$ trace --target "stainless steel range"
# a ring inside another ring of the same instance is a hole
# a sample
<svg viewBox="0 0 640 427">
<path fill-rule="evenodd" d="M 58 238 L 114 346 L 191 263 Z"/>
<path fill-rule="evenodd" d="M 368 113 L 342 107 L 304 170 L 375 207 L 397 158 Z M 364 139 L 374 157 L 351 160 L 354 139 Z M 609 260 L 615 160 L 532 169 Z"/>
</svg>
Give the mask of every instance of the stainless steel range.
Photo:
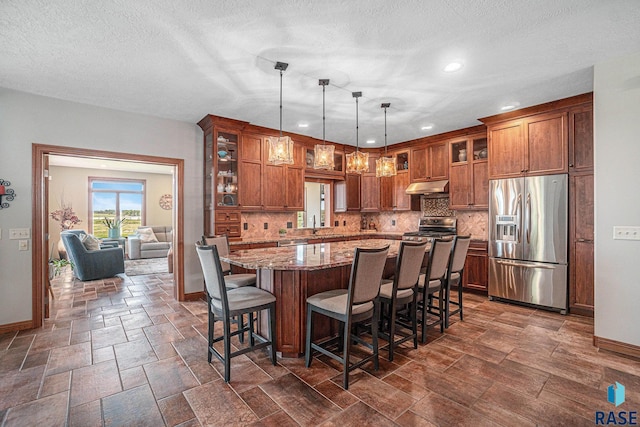
<svg viewBox="0 0 640 427">
<path fill-rule="evenodd" d="M 454 217 L 444 217 L 427 216 L 419 218 L 418 231 L 403 233 L 403 240 L 422 242 L 430 238 L 435 238 L 449 236 L 455 236 L 457 233 L 457 219 Z"/>
</svg>

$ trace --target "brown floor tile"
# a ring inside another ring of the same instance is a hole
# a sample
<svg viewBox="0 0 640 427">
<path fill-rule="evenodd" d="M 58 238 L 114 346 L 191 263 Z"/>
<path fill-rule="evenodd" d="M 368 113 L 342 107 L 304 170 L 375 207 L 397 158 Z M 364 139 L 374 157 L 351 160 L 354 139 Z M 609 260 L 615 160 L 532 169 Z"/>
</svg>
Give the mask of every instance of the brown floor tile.
<svg viewBox="0 0 640 427">
<path fill-rule="evenodd" d="M 125 370 L 136 366 L 140 366 L 146 363 L 150 363 L 158 360 L 153 349 L 146 339 L 143 339 L 115 345 L 114 349 L 118 366 L 120 370 Z"/>
<path fill-rule="evenodd" d="M 105 427 L 114 426 L 144 426 L 155 427 L 164 425 L 162 417 L 152 393 L 148 385 L 144 385 L 133 389 L 120 392 L 103 398 L 102 401 L 104 423 Z"/>
<path fill-rule="evenodd" d="M 292 418 L 283 411 L 280 411 L 276 413 L 253 423 L 249 424 L 249 426 L 256 427 L 296 427 L 300 426 Z"/>
<path fill-rule="evenodd" d="M 70 390 L 71 371 L 70 371 L 60 373 L 48 376 L 44 378 L 43 384 L 39 394 L 40 399 L 44 397 L 56 394 L 62 392 Z"/>
<path fill-rule="evenodd" d="M 305 366 L 304 358 L 299 358 L 297 359 L 281 359 L 280 364 L 309 384 L 313 386 L 332 378 L 342 371 L 342 366 L 338 363 L 335 364 L 340 366 L 339 370 L 333 368 L 324 363 L 320 360 L 316 358 L 311 362 L 311 366 L 307 369 Z"/>
<path fill-rule="evenodd" d="M 259 387 L 255 387 L 238 394 L 242 399 L 257 416 L 257 417 L 261 419 L 273 414 L 281 410 L 279 406 L 261 389 Z"/>
<path fill-rule="evenodd" d="M 158 401 L 158 405 L 166 424 L 170 426 L 175 426 L 196 418 L 195 415 L 183 394 L 179 393 L 180 394 L 173 395 Z"/>
<path fill-rule="evenodd" d="M 139 313 L 122 316 L 120 318 L 123 328 L 127 331 L 153 325 L 153 323 L 147 314 L 143 312 L 144 313 Z"/>
<path fill-rule="evenodd" d="M 198 386 L 198 382 L 181 358 L 176 357 L 150 363 L 143 365 L 145 372 L 154 395 L 156 399 L 161 399 L 189 389 Z"/>
<path fill-rule="evenodd" d="M 358 398 L 349 392 L 345 390 L 340 386 L 329 380 L 327 380 L 315 386 L 315 389 L 335 404 L 344 409 L 358 402 Z"/>
<path fill-rule="evenodd" d="M 29 351 L 35 353 L 51 349 L 56 347 L 60 347 L 68 345 L 70 341 L 71 329 L 60 329 L 37 334 Z"/>
<path fill-rule="evenodd" d="M 446 334 L 436 341 L 439 345 L 455 350 L 459 352 L 473 355 L 481 359 L 494 363 L 498 363 L 504 359 L 507 355 L 507 353 L 500 351 L 466 339 Z"/>
<path fill-rule="evenodd" d="M 322 423 L 320 426 L 327 427 L 356 427 L 373 425 L 382 427 L 387 426 L 394 426 L 395 423 L 369 406 L 362 402 L 358 402 L 335 416 L 329 420 Z"/>
<path fill-rule="evenodd" d="M 382 379 L 384 382 L 388 384 L 410 396 L 416 400 L 422 399 L 426 395 L 431 392 L 425 388 L 394 373 Z"/>
<path fill-rule="evenodd" d="M 142 366 L 138 366 L 128 369 L 124 370 L 120 369 L 120 376 L 122 384 L 124 390 L 126 390 L 137 387 L 141 385 L 148 384 L 148 380 L 146 375 Z"/>
<path fill-rule="evenodd" d="M 444 397 L 436 393 L 431 393 L 413 405 L 410 411 L 429 422 L 439 426 L 479 426 L 494 427 L 495 423 L 482 415 L 470 409 Z M 407 415 L 404 419 L 401 418 L 397 421 L 402 425 L 407 425 L 407 421 L 411 419 Z"/>
<path fill-rule="evenodd" d="M 67 420 L 68 392 L 66 391 L 10 408 L 7 412 L 4 425 L 13 427 L 52 426 L 64 426 Z M 46 411 L 41 409 L 46 407 Z"/>
<path fill-rule="evenodd" d="M 16 370 L 0 375 L 0 410 L 7 409 L 36 399 L 44 373 L 44 366 L 40 366 L 20 371 Z"/>
<path fill-rule="evenodd" d="M 118 392 L 122 390 L 117 367 L 115 361 L 111 360 L 98 364 L 76 369 L 72 372 L 71 395 L 70 407 L 74 407 Z"/>
<path fill-rule="evenodd" d="M 102 427 L 103 423 L 102 424 L 101 400 L 95 400 L 75 407 L 71 407 L 69 413 L 69 427 Z"/>
<path fill-rule="evenodd" d="M 21 369 L 26 369 L 47 364 L 51 352 L 58 349 L 49 350 L 43 351 L 37 353 L 29 352 L 22 365 Z"/>
<path fill-rule="evenodd" d="M 257 417 L 238 395 L 221 380 L 220 380 L 189 389 L 183 393 L 193 411 L 201 424 L 206 425 L 221 425 L 219 426 L 246 424 L 257 421 Z"/>
<path fill-rule="evenodd" d="M 143 329 L 151 345 L 158 345 L 163 343 L 170 342 L 178 341 L 184 338 L 175 328 L 172 324 L 167 322 L 157 325 L 142 328 Z"/>
<path fill-rule="evenodd" d="M 113 345 L 125 342 L 127 342 L 127 338 L 123 329 L 122 326 L 112 326 L 94 330 L 91 331 L 92 341 L 92 348 L 96 349 Z"/>
<path fill-rule="evenodd" d="M 79 344 L 56 348 L 52 349 L 47 367 L 46 374 L 51 375 L 62 372 L 89 365 L 92 363 L 92 359 L 91 344 L 87 342 Z"/>
<path fill-rule="evenodd" d="M 496 424 L 507 427 L 535 427 L 537 424 L 530 420 L 504 408 L 490 403 L 481 399 L 474 403 L 471 409 L 480 414 L 496 422 Z"/>
<path fill-rule="evenodd" d="M 292 374 L 288 374 L 277 379 L 266 383 L 260 386 L 288 415 L 301 425 L 307 426 L 316 425 L 332 417 L 340 411 L 339 407 L 337 406 Z"/>
<path fill-rule="evenodd" d="M 349 392 L 374 409 L 387 417 L 394 420 L 415 403 L 415 399 L 392 386 L 360 370 L 353 372 L 350 377 L 349 388 Z M 341 384 L 342 380 L 341 374 L 337 381 Z M 336 381 L 335 377 L 332 381 Z"/>
</svg>

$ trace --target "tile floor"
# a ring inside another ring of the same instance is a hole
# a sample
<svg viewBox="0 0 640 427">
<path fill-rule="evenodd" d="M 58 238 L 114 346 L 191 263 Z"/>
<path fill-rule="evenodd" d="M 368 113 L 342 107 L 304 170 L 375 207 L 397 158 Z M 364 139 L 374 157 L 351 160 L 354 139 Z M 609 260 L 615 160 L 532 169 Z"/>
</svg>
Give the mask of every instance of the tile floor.
<svg viewBox="0 0 640 427">
<path fill-rule="evenodd" d="M 43 328 L 0 335 L 0 426 L 148 426 L 253 425 L 285 427 L 290 425 L 359 426 L 367 425 L 434 426 L 470 425 L 475 426 L 594 425 L 595 410 L 638 410 L 640 406 L 640 361 L 596 350 L 592 345 L 593 319 L 558 314 L 495 302 L 476 295 L 467 295 L 465 322 L 456 321 L 442 336 L 437 330 L 430 333 L 429 343 L 416 349 L 406 344 L 401 347 L 392 364 L 381 357 L 380 371 L 373 372 L 370 367 L 352 372 L 349 391 L 342 390 L 340 369 L 331 359 L 315 359 L 310 369 L 305 368 L 302 359 L 285 359 L 271 366 L 265 351 L 232 359 L 232 382 L 227 386 L 221 378 L 221 363 L 206 363 L 206 304 L 202 302 L 179 303 L 173 300 L 171 275 L 136 276 L 89 282 L 73 281 L 69 272 L 55 283 L 55 299 L 51 318 Z M 627 401 L 617 409 L 606 401 L 606 388 L 616 380 L 626 386 Z"/>
</svg>

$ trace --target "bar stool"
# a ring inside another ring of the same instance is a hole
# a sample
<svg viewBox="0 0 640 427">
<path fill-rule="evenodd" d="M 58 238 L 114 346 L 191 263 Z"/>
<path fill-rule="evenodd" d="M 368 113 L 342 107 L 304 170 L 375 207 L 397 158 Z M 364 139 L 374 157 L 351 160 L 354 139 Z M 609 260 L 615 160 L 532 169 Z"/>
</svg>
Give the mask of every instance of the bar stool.
<svg viewBox="0 0 640 427">
<path fill-rule="evenodd" d="M 382 304 L 383 324 L 386 317 L 388 321 L 388 334 L 382 328 L 378 335 L 388 340 L 388 361 L 393 361 L 394 347 L 406 341 L 413 340 L 414 348 L 418 347 L 417 330 L 417 305 L 418 281 L 422 265 L 426 255 L 425 251 L 429 241 L 418 243 L 402 241 L 399 248 L 393 280 L 383 280 L 381 285 L 379 298 Z M 408 325 L 397 318 L 397 309 L 407 305 L 411 323 Z M 388 313 L 385 317 L 385 307 L 388 308 Z M 401 335 L 400 339 L 395 339 L 396 335 Z M 410 327 L 410 332 L 406 330 Z"/>
<path fill-rule="evenodd" d="M 313 349 L 326 355 L 343 364 L 343 389 L 348 389 L 349 372 L 359 367 L 373 359 L 374 369 L 378 370 L 378 338 L 379 304 L 378 295 L 389 246 L 377 249 L 370 249 L 356 248 L 349 281 L 348 289 L 331 290 L 310 296 L 307 300 L 307 323 L 305 361 L 306 367 L 310 367 Z M 316 343 L 312 343 L 314 312 L 340 321 L 343 326 L 341 333 L 342 343 L 337 342 L 342 349 L 342 357 L 330 351 L 329 346 L 335 343 L 336 339 L 332 338 Z M 372 350 L 372 354 L 355 363 L 350 362 L 350 345 L 353 340 Z M 357 335 L 351 333 L 353 324 L 364 322 L 372 319 L 371 324 L 372 344 L 368 343 Z"/>
<path fill-rule="evenodd" d="M 270 356 L 272 363 L 276 365 L 275 304 L 276 299 L 271 293 L 252 287 L 227 288 L 216 245 L 206 246 L 195 244 L 205 280 L 208 306 L 208 361 L 210 364 L 214 354 L 224 365 L 224 379 L 227 384 L 230 380 L 230 359 L 248 352 L 269 346 L 271 347 Z M 254 332 L 254 318 L 253 314 L 263 310 L 269 310 L 269 340 Z M 231 350 L 231 337 L 248 331 L 250 346 L 233 352 Z M 230 329 L 230 325 L 234 316 L 242 317 L 245 313 L 249 314 L 249 326 L 240 328 L 233 333 Z M 214 337 L 214 323 L 220 319 L 223 323 L 223 335 L 219 337 Z M 224 347 L 224 356 L 214 348 L 214 344 L 222 340 Z M 255 344 L 256 339 L 259 343 Z"/>
<path fill-rule="evenodd" d="M 418 282 L 418 286 L 421 296 L 418 300 L 417 306 L 421 314 L 419 322 L 422 326 L 421 340 L 422 344 L 426 342 L 426 331 L 429 326 L 440 325 L 440 331 L 444 333 L 445 317 L 446 277 L 447 269 L 453 246 L 453 240 L 433 239 L 431 247 L 428 256 L 425 256 L 426 268 L 425 273 L 420 275 Z M 428 324 L 427 321 L 427 314 L 432 314 L 438 316 L 438 320 Z M 433 298 L 437 292 L 438 306 L 433 305 Z"/>
<path fill-rule="evenodd" d="M 447 270 L 446 285 L 445 314 L 445 328 L 448 328 L 450 323 L 449 321 L 450 317 L 456 314 L 460 314 L 460 320 L 463 320 L 463 291 L 462 276 L 467 254 L 470 244 L 471 236 L 456 236 L 454 240 L 454 245 Z M 451 289 L 452 285 L 457 286 L 458 300 L 453 302 L 450 297 Z M 454 305 L 458 307 L 451 312 L 450 305 Z"/>
</svg>

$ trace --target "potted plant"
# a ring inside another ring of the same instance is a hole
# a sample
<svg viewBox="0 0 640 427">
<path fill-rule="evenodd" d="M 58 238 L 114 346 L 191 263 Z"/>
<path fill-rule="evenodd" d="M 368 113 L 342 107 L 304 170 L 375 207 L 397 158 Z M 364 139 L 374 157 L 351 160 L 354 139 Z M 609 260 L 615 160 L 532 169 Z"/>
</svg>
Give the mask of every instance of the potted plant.
<svg viewBox="0 0 640 427">
<path fill-rule="evenodd" d="M 104 217 L 103 222 L 108 229 L 108 237 L 111 238 L 116 239 L 120 237 L 120 229 L 122 225 L 129 219 L 125 216 L 120 219 Z"/>
<path fill-rule="evenodd" d="M 279 233 L 280 237 L 284 237 L 286 234 L 287 230 L 283 228 L 281 228 L 280 230 L 279 228 Z"/>
<path fill-rule="evenodd" d="M 50 213 L 50 217 L 59 223 L 61 233 L 63 231 L 72 229 L 75 225 L 83 221 L 77 216 L 72 207 L 71 204 L 67 204 L 62 200 L 60 203 L 60 208 Z M 61 258 L 66 258 L 66 249 L 61 239 L 58 244 L 58 253 Z"/>
</svg>

